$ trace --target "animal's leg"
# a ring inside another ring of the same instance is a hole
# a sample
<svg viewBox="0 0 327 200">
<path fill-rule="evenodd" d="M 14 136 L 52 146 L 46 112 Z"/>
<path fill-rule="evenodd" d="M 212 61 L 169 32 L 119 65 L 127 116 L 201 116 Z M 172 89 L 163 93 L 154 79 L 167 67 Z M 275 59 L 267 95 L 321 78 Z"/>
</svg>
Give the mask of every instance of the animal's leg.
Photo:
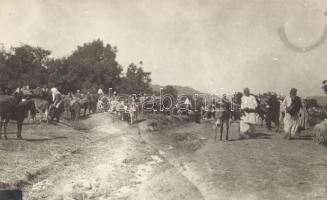
<svg viewBox="0 0 327 200">
<path fill-rule="evenodd" d="M 280 126 L 279 119 L 276 119 L 275 123 L 276 127 L 276 133 L 280 132 L 279 131 Z"/>
<path fill-rule="evenodd" d="M 86 115 L 87 107 L 85 107 L 83 116 L 85 117 Z"/>
<path fill-rule="evenodd" d="M 71 111 L 71 119 L 75 121 L 78 119 L 79 115 L 77 114 L 80 113 L 75 111 L 75 110 L 73 111 Z"/>
<path fill-rule="evenodd" d="M 5 139 L 9 139 L 7 137 L 7 126 L 9 121 L 9 117 L 5 119 L 4 126 L 4 135 Z"/>
<path fill-rule="evenodd" d="M 225 120 L 221 120 L 222 122 L 221 121 L 220 134 L 220 141 L 222 141 L 222 137 L 224 126 Z"/>
<path fill-rule="evenodd" d="M 2 137 L 2 132 L 3 122 L 1 118 L 0 119 L 0 140 Z"/>
<path fill-rule="evenodd" d="M 226 127 L 226 141 L 228 141 L 229 128 L 230 124 L 229 125 L 229 120 L 227 120 Z"/>
<path fill-rule="evenodd" d="M 43 118 L 43 114 L 41 113 L 37 114 L 39 115 L 38 118 L 36 114 L 32 119 L 33 123 L 34 124 L 40 124 L 41 123 Z"/>
<path fill-rule="evenodd" d="M 135 118 L 134 121 L 138 122 L 137 121 L 138 117 L 138 113 L 136 111 L 134 114 Z"/>
<path fill-rule="evenodd" d="M 263 127 L 263 117 L 261 117 L 261 127 Z"/>
<path fill-rule="evenodd" d="M 31 122 L 31 114 L 29 110 L 27 113 L 27 121 L 29 125 Z"/>
<path fill-rule="evenodd" d="M 269 119 L 267 119 L 267 122 L 266 122 L 268 130 L 270 131 L 272 126 L 271 120 Z"/>
<path fill-rule="evenodd" d="M 60 114 L 58 113 L 56 117 L 58 119 L 56 120 L 59 124 L 60 118 Z"/>
<path fill-rule="evenodd" d="M 49 117 L 48 115 L 49 113 L 48 114 L 48 109 L 46 109 L 44 113 L 45 115 L 46 120 L 46 124 L 48 124 L 49 120 L 48 116 Z"/>
<path fill-rule="evenodd" d="M 217 125 L 215 123 L 214 125 L 215 129 L 214 127 L 215 134 L 214 141 L 216 142 L 218 131 Z"/>
<path fill-rule="evenodd" d="M 133 113 L 130 113 L 131 125 L 132 125 L 134 120 L 134 116 Z"/>
<path fill-rule="evenodd" d="M 72 111 L 71 110 L 70 116 L 71 120 L 74 120 L 75 119 L 74 115 L 75 116 L 74 112 Z"/>
<path fill-rule="evenodd" d="M 314 131 L 313 137 L 314 138 L 312 138 L 314 143 L 316 143 L 316 137 L 317 133 L 315 132 Z"/>
<path fill-rule="evenodd" d="M 23 121 L 18 120 L 17 123 L 17 137 L 18 139 L 22 139 L 22 138 L 21 134 L 22 130 Z"/>
</svg>

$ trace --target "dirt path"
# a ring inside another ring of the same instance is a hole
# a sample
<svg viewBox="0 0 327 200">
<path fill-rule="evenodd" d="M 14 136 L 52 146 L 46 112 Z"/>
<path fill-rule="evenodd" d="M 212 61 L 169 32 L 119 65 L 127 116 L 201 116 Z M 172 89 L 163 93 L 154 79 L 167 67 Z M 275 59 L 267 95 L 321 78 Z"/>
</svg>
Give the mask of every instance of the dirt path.
<svg viewBox="0 0 327 200">
<path fill-rule="evenodd" d="M 46 174 L 39 177 L 40 181 L 38 181 L 29 187 L 25 188 L 25 199 L 113 199 L 175 199 L 190 199 L 199 200 L 203 199 L 202 195 L 194 185 L 169 163 L 153 148 L 142 140 L 138 135 L 137 129 L 129 127 L 126 123 L 117 121 L 113 123 L 107 116 L 95 116 L 86 123 L 92 123 L 95 128 L 89 130 L 89 134 L 96 134 L 99 139 L 76 151 L 62 160 L 53 164 Z"/>
<path fill-rule="evenodd" d="M 170 145 L 174 144 L 163 135 L 172 135 L 179 133 L 186 135 L 197 135 L 200 141 L 204 141 L 196 151 L 187 150 L 184 146 L 175 142 L 175 147 L 169 151 L 166 151 L 165 158 L 172 164 L 200 190 L 204 197 L 208 200 L 223 199 L 249 199 L 253 200 L 260 199 L 327 199 L 327 149 L 323 146 L 315 145 L 312 141 L 305 137 L 300 140 L 285 141 L 282 135 L 271 132 L 268 132 L 264 129 L 258 128 L 256 137 L 252 139 L 239 141 L 237 133 L 237 125 L 234 124 L 231 131 L 231 137 L 232 141 L 214 142 L 211 124 L 188 124 L 177 129 L 170 129 L 165 132 L 149 134 L 144 135 L 147 141 L 157 147 L 163 149 Z"/>
<path fill-rule="evenodd" d="M 91 128 L 86 132 L 77 131 L 64 126 L 50 125 L 45 128 L 39 127 L 27 126 L 24 134 L 25 140 L 0 140 L 0 163 L 2 167 L 0 171 L 0 187 L 23 188 L 24 192 L 24 199 L 34 200 L 39 199 L 88 199 L 173 200 L 192 200 L 247 199 L 251 200 L 272 199 L 306 199 L 310 200 L 327 199 L 327 150 L 325 146 L 315 145 L 308 137 L 303 137 L 299 140 L 284 140 L 283 135 L 269 132 L 262 128 L 258 128 L 256 135 L 253 139 L 238 141 L 237 124 L 232 125 L 230 137 L 231 141 L 214 142 L 212 128 L 210 123 L 197 124 L 193 123 L 180 122 L 168 117 L 152 118 L 138 124 L 130 126 L 103 113 L 94 115 L 90 118 L 82 121 L 80 126 Z"/>
</svg>

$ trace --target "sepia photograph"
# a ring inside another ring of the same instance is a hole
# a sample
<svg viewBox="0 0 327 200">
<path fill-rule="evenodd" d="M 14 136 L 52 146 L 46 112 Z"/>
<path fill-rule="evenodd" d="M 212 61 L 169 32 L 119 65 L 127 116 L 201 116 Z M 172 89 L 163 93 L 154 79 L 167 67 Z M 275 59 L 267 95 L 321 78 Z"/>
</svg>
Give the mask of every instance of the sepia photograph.
<svg viewBox="0 0 327 200">
<path fill-rule="evenodd" d="M 0 0 L 0 200 L 323 200 L 327 199 L 327 2 L 323 0 Z"/>
</svg>

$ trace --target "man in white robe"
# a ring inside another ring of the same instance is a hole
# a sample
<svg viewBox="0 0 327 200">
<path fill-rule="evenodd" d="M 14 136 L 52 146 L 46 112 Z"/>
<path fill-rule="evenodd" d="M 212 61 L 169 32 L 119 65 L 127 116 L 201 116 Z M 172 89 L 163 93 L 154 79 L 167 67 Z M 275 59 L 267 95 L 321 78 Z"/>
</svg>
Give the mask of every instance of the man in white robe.
<svg viewBox="0 0 327 200">
<path fill-rule="evenodd" d="M 52 89 L 51 87 L 51 91 L 50 89 L 52 96 L 52 100 L 54 103 L 56 95 L 59 94 L 60 94 L 60 93 L 57 88 L 53 87 Z"/>
<path fill-rule="evenodd" d="M 244 135 L 250 131 L 253 133 L 255 131 L 256 115 L 255 110 L 258 105 L 256 100 L 254 96 L 252 95 L 250 95 L 250 91 L 249 88 L 245 88 L 244 90 L 244 94 L 241 99 L 241 108 L 243 115 L 241 118 L 240 125 L 240 138 L 242 139 L 246 136 Z"/>
<path fill-rule="evenodd" d="M 297 96 L 297 90 L 294 88 L 292 88 L 288 96 L 286 96 L 281 106 L 283 114 L 284 113 L 285 113 L 284 120 L 284 132 L 286 133 L 285 137 L 286 139 L 290 139 L 297 134 L 298 128 L 300 124 L 300 110 L 302 106 L 301 98 Z"/>
</svg>

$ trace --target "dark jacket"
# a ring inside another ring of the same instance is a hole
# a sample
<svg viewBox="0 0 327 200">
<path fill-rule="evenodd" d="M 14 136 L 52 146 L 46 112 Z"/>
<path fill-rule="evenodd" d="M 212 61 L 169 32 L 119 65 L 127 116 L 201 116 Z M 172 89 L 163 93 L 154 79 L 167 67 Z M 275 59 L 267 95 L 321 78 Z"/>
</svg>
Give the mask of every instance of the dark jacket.
<svg viewBox="0 0 327 200">
<path fill-rule="evenodd" d="M 293 100 L 292 98 L 292 102 L 290 106 L 287 110 L 288 113 L 292 116 L 296 116 L 302 107 L 302 105 L 301 98 L 297 96 L 295 96 Z"/>
<path fill-rule="evenodd" d="M 267 103 L 268 107 L 267 112 L 270 113 L 279 113 L 280 111 L 280 103 L 277 98 L 273 97 L 269 99 Z"/>
</svg>

